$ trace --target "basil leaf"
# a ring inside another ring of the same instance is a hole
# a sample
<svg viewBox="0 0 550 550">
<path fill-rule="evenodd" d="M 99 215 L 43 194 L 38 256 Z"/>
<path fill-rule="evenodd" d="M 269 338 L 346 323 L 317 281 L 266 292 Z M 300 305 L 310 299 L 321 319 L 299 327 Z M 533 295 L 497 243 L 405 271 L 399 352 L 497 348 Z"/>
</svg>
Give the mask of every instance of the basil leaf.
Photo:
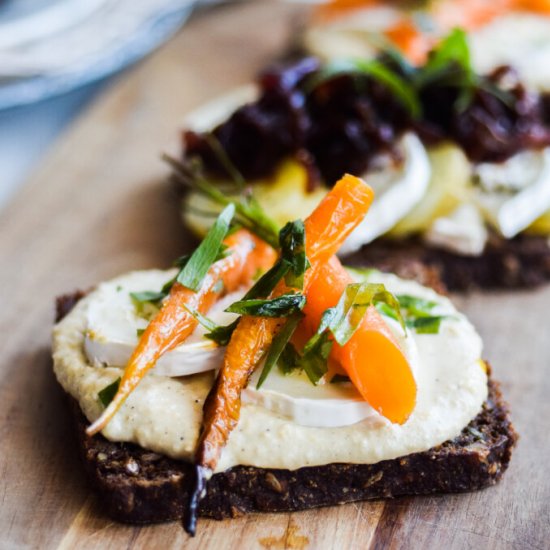
<svg viewBox="0 0 550 550">
<path fill-rule="evenodd" d="M 114 398 L 118 390 L 120 383 L 121 379 L 119 376 L 115 381 L 104 388 L 98 392 L 98 398 L 105 408 L 109 405 Z"/>
<path fill-rule="evenodd" d="M 289 293 L 272 299 L 244 299 L 233 303 L 225 310 L 226 312 L 263 317 L 287 317 L 299 311 L 304 307 L 306 300 L 305 296 L 302 294 Z"/>
<path fill-rule="evenodd" d="M 204 278 L 211 266 L 216 260 L 222 247 L 223 241 L 229 230 L 230 224 L 235 212 L 235 205 L 229 204 L 218 217 L 216 221 L 210 229 L 204 239 L 193 253 L 182 270 L 181 270 L 176 279 L 179 283 L 195 292 L 199 290 Z"/>
<path fill-rule="evenodd" d="M 273 340 L 266 357 L 262 371 L 257 383 L 257 389 L 259 389 L 266 379 L 273 367 L 278 361 L 281 355 L 285 349 L 296 328 L 302 317 L 302 314 L 297 314 L 287 320 L 285 324 L 282 328 L 276 335 Z"/>
<path fill-rule="evenodd" d="M 288 223 L 280 230 L 279 237 L 281 252 L 281 258 L 289 264 L 289 270 L 285 276 L 285 283 L 289 286 L 302 289 L 304 281 L 304 274 L 310 265 L 306 255 L 305 246 L 305 229 L 303 220 L 298 220 Z"/>
</svg>

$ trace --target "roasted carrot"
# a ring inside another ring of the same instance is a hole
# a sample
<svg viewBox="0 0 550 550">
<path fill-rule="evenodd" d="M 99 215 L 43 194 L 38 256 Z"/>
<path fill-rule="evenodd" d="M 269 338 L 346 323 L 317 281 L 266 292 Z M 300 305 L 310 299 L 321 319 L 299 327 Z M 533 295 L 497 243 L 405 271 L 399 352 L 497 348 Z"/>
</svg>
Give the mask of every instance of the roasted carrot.
<svg viewBox="0 0 550 550">
<path fill-rule="evenodd" d="M 404 16 L 397 23 L 386 30 L 384 34 L 393 45 L 397 47 L 408 60 L 415 65 L 419 65 L 425 62 L 431 49 L 435 46 L 436 40 L 420 30 L 412 19 Z"/>
<path fill-rule="evenodd" d="M 344 369 L 361 395 L 374 409 L 394 423 L 404 423 L 414 408 L 416 401 L 416 383 L 408 362 L 400 346 L 385 321 L 374 307 L 369 307 L 360 325 L 349 341 L 343 347 L 334 342 L 330 358 Z M 305 315 L 303 322 L 307 331 L 311 334 L 315 331 L 325 310 L 336 305 L 347 285 L 354 281 L 334 255 L 329 262 L 322 264 L 314 275 L 306 292 L 307 301 L 303 311 Z"/>
<path fill-rule="evenodd" d="M 196 474 L 196 484 L 191 497 L 185 528 L 191 534 L 195 534 L 197 508 L 205 490 L 206 482 L 216 467 L 222 450 L 239 419 L 241 391 L 246 385 L 250 376 L 269 347 L 274 337 L 284 320 L 243 316 L 233 334 L 226 351 L 221 369 L 204 405 L 203 427 L 195 454 Z M 360 179 L 346 174 L 333 188 L 305 221 L 306 253 L 311 265 L 304 275 L 304 293 L 317 270 L 338 250 L 347 237 L 363 219 L 369 208 L 374 196 L 371 188 Z M 280 296 L 289 290 L 284 281 L 280 281 L 272 292 L 271 297 Z"/>
<path fill-rule="evenodd" d="M 115 396 L 103 413 L 87 430 L 87 435 L 94 435 L 103 429 L 116 413 L 130 394 L 163 354 L 177 347 L 193 332 L 197 325 L 197 321 L 189 312 L 188 308 L 206 313 L 223 292 L 230 292 L 250 281 L 258 269 L 268 269 L 274 262 L 275 252 L 272 248 L 246 230 L 239 230 L 225 239 L 224 243 L 229 250 L 226 257 L 214 263 L 208 272 L 200 289 L 195 292 L 176 282 L 172 287 L 169 295 L 158 314 L 154 317 L 142 335 L 126 367 Z M 219 285 L 220 280 L 224 285 Z"/>
</svg>

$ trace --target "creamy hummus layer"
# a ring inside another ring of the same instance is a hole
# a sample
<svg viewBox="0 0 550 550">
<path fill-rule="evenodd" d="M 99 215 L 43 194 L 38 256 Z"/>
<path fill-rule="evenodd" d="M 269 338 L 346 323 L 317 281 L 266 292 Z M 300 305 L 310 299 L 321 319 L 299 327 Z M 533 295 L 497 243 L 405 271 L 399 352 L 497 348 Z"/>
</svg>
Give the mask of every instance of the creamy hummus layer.
<svg viewBox="0 0 550 550">
<path fill-rule="evenodd" d="M 487 376 L 480 359 L 482 346 L 481 339 L 469 321 L 453 307 L 449 300 L 414 282 L 402 280 L 392 275 L 373 273 L 368 280 L 384 283 L 390 291 L 399 294 L 407 294 L 437 301 L 447 316 L 442 322 L 438 334 L 410 334 L 415 339 L 419 355 L 418 367 L 415 371 L 418 388 L 417 407 L 405 425 L 394 425 L 376 414 L 354 425 L 336 428 L 315 428 L 302 426 L 259 406 L 243 403 L 239 422 L 222 454 L 217 472 L 239 464 L 270 468 L 296 469 L 301 467 L 339 462 L 350 463 L 373 463 L 428 449 L 458 435 L 465 426 L 478 414 L 487 395 Z M 153 370 L 145 378 L 102 433 L 108 440 L 138 443 L 142 447 L 179 459 L 191 461 L 199 432 L 203 404 L 213 380 L 213 372 L 176 378 L 155 375 Z M 92 366 L 87 359 L 84 348 L 88 308 L 97 296 L 95 291 L 77 304 L 73 311 L 55 326 L 53 333 L 54 372 L 63 388 L 78 401 L 86 417 L 91 421 L 99 416 L 103 408 L 98 399 L 98 392 L 121 375 L 121 368 Z M 117 285 L 137 290 L 155 290 L 149 286 L 154 278 L 159 286 L 171 277 L 170 271 L 131 272 L 114 280 Z"/>
</svg>

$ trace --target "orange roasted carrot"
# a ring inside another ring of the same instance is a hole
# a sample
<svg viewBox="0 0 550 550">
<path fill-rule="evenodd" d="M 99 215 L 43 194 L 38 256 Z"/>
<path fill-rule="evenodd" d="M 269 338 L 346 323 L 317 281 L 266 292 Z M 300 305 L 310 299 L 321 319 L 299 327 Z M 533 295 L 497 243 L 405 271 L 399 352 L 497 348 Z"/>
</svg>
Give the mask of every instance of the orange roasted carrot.
<svg viewBox="0 0 550 550">
<path fill-rule="evenodd" d="M 204 405 L 203 429 L 199 439 L 195 457 L 196 469 L 196 485 L 191 497 L 185 528 L 191 534 L 195 533 L 197 506 L 205 490 L 205 485 L 215 468 L 230 433 L 237 424 L 240 413 L 240 395 L 250 376 L 271 344 L 274 337 L 284 320 L 273 318 L 243 316 L 233 334 L 226 351 L 221 369 Z M 360 179 L 346 174 L 333 188 L 305 221 L 306 253 L 311 265 L 304 275 L 304 293 L 318 268 L 337 251 L 351 232 L 364 218 L 374 197 L 372 189 Z M 283 280 L 277 284 L 270 297 L 277 297 L 289 290 Z"/>
<path fill-rule="evenodd" d="M 399 344 L 385 321 L 374 307 L 369 307 L 357 330 L 343 347 L 334 342 L 330 358 L 345 370 L 354 385 L 363 397 L 374 409 L 394 423 L 404 423 L 413 410 L 416 402 L 416 383 L 409 364 Z M 347 285 L 354 282 L 335 256 L 317 270 L 306 292 L 306 304 L 303 311 L 305 315 L 303 322 L 310 335 L 317 329 L 322 315 L 325 310 L 336 305 Z"/>
<path fill-rule="evenodd" d="M 246 230 L 242 229 L 224 239 L 224 243 L 228 248 L 228 255 L 211 266 L 200 289 L 196 292 L 176 282 L 173 286 L 159 313 L 154 317 L 142 335 L 126 367 L 115 396 L 103 413 L 87 430 L 87 435 L 94 435 L 103 429 L 116 413 L 130 394 L 163 354 L 177 347 L 193 332 L 197 325 L 197 321 L 189 312 L 187 308 L 206 313 L 219 297 L 222 292 L 230 292 L 250 281 L 258 269 L 268 269 L 274 262 L 275 252 L 272 248 Z M 224 285 L 219 285 L 220 280 Z"/>
<path fill-rule="evenodd" d="M 410 17 L 403 17 L 394 25 L 386 30 L 384 34 L 392 44 L 396 46 L 409 61 L 416 65 L 420 65 L 426 61 L 429 53 L 432 49 L 436 42 L 434 38 L 421 31 Z"/>
</svg>

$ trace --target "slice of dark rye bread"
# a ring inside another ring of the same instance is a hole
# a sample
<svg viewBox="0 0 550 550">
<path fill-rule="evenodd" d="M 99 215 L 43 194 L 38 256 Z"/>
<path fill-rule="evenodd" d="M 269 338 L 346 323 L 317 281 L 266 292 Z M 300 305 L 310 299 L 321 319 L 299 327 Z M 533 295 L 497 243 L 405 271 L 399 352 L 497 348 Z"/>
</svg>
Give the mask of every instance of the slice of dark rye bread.
<svg viewBox="0 0 550 550">
<path fill-rule="evenodd" d="M 289 470 L 237 466 L 213 476 L 207 485 L 207 494 L 200 504 L 199 515 L 218 519 L 234 517 L 251 512 L 285 512 L 357 501 L 402 496 L 473 491 L 495 484 L 507 469 L 517 437 L 497 383 L 490 379 L 488 397 L 480 412 L 457 437 L 429 450 L 374 464 L 332 464 Z M 88 423 L 74 399 L 68 398 L 74 418 L 81 456 L 92 487 L 98 494 L 102 510 L 112 518 L 122 522 L 143 524 L 181 519 L 186 509 L 193 473 L 191 464 L 166 457 L 132 444 L 111 442 L 99 435 L 90 438 L 84 433 Z M 79 292 L 57 299 L 57 320 L 62 319 L 85 293 Z"/>
<path fill-rule="evenodd" d="M 497 289 L 502 288 L 528 288 L 538 286 L 550 280 L 550 237 L 524 235 L 508 240 L 503 239 L 493 234 L 490 237 L 484 252 L 481 256 L 464 256 L 426 245 L 418 237 L 399 240 L 380 239 L 364 247 L 344 260 L 346 264 L 358 266 L 373 267 L 386 271 L 399 272 L 417 263 L 432 268 L 449 290 L 467 290 L 475 288 Z"/>
</svg>

